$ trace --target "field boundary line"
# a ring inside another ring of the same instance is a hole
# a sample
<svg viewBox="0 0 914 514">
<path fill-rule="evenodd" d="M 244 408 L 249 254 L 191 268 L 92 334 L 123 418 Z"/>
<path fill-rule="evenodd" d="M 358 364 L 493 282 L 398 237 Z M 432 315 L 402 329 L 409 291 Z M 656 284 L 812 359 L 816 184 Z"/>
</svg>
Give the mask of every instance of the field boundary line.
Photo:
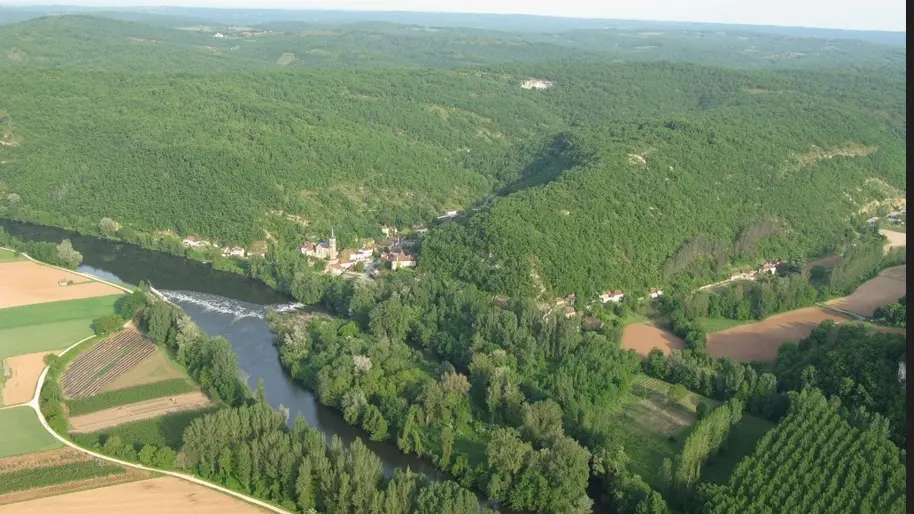
<svg viewBox="0 0 914 514">
<path fill-rule="evenodd" d="M 114 287 L 129 294 L 134 291 L 126 287 L 89 274 L 64 268 L 39 261 L 33 258 L 27 254 L 10 248 L 0 246 L 0 250 L 9 250 L 23 256 L 34 263 L 67 272 L 76 274 L 88 279 L 102 283 L 109 286 Z"/>
<path fill-rule="evenodd" d="M 36 413 L 41 424 L 52 436 L 65 445 L 95 458 L 128 467 L 145 471 L 159 473 L 177 478 L 227 494 L 243 501 L 269 510 L 281 514 L 291 514 L 290 512 L 260 500 L 209 482 L 193 476 L 182 473 L 150 467 L 125 461 L 94 452 L 80 446 L 65 438 L 53 430 L 48 424 L 40 410 L 38 402 L 41 389 L 51 367 L 45 366 L 38 380 L 34 397 L 27 404 L 20 404 L 12 407 L 21 407 L 26 406 L 32 408 Z M 95 336 L 90 336 L 75 343 L 56 355 L 62 355 Z"/>
</svg>

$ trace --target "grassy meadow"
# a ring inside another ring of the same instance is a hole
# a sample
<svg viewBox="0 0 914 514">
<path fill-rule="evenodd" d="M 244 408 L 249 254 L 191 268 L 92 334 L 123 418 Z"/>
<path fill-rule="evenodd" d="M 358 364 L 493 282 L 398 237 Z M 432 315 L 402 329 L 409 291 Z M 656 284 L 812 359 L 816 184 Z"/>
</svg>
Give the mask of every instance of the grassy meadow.
<svg viewBox="0 0 914 514">
<path fill-rule="evenodd" d="M 63 445 L 44 429 L 41 425 L 34 410 L 25 406 L 11 408 L 0 410 L 0 458 L 59 448 Z"/>
<path fill-rule="evenodd" d="M 106 296 L 8 308 L 0 310 L 0 359 L 22 354 L 63 349 L 80 340 L 93 334 L 91 327 L 92 320 L 113 312 L 114 303 L 121 295 Z"/>
</svg>

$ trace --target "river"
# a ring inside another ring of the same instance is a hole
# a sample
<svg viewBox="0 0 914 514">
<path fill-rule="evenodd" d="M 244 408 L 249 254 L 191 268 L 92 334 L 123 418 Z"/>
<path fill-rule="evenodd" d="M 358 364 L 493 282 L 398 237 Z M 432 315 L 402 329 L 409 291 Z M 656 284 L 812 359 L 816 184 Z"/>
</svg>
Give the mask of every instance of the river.
<svg viewBox="0 0 914 514">
<path fill-rule="evenodd" d="M 289 297 L 258 281 L 230 273 L 213 270 L 209 265 L 131 245 L 81 235 L 61 229 L 0 219 L 0 225 L 12 235 L 26 241 L 60 242 L 63 238 L 70 238 L 74 248 L 84 256 L 79 271 L 126 284 L 136 285 L 145 280 L 179 306 L 210 336 L 223 336 L 229 341 L 238 357 L 239 365 L 248 376 L 248 385 L 255 389 L 259 377 L 263 379 L 270 405 L 277 408 L 281 405 L 290 409 L 290 423 L 298 413 L 330 439 L 335 434 L 348 444 L 358 437 L 380 458 L 386 475 L 390 476 L 395 468 L 406 468 L 423 473 L 433 479 L 439 479 L 444 475 L 429 462 L 403 453 L 390 442 L 371 442 L 360 430 L 346 423 L 337 412 L 320 404 L 313 393 L 294 381 L 282 366 L 264 317 L 267 307 L 272 306 L 280 311 L 304 308 Z"/>
</svg>

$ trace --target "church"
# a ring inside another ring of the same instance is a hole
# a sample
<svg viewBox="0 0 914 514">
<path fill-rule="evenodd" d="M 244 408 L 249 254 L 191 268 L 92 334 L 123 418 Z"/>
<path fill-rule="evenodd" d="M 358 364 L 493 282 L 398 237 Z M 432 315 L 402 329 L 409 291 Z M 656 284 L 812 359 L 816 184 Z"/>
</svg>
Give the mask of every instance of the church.
<svg viewBox="0 0 914 514">
<path fill-rule="evenodd" d="M 300 251 L 304 255 L 321 259 L 330 260 L 336 260 L 338 255 L 334 230 L 332 228 L 331 232 L 331 236 L 328 241 L 323 241 L 318 243 L 308 242 L 303 243 L 300 247 Z"/>
</svg>

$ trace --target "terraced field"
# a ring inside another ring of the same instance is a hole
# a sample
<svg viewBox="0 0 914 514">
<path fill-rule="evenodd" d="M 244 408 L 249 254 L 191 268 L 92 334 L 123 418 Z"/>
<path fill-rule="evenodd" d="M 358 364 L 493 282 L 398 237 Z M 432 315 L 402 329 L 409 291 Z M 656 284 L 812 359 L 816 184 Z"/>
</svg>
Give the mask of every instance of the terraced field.
<svg viewBox="0 0 914 514">
<path fill-rule="evenodd" d="M 125 330 L 111 337 L 86 353 L 78 357 L 67 370 L 60 381 L 66 397 L 76 399 L 87 397 L 99 391 L 116 378 L 129 370 L 138 363 L 155 351 L 155 344 L 135 330 Z"/>
</svg>

